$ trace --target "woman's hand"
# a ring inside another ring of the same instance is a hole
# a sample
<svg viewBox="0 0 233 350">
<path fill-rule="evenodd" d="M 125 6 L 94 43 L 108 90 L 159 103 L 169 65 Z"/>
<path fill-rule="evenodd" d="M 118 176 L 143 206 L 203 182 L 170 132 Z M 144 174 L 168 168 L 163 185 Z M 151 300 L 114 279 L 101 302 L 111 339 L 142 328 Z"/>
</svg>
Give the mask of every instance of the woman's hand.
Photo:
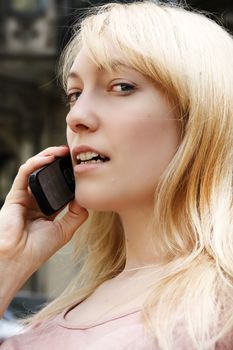
<svg viewBox="0 0 233 350">
<path fill-rule="evenodd" d="M 74 199 L 68 206 L 68 211 L 59 219 L 54 221 L 56 215 L 48 217 L 41 213 L 28 187 L 28 178 L 30 174 L 41 167 L 50 163 L 58 156 L 65 156 L 69 151 L 67 146 L 48 148 L 37 155 L 29 159 L 26 163 L 21 166 L 10 191 L 0 212 L 0 275 L 1 281 L 15 279 L 15 285 L 22 285 L 29 276 L 35 271 L 51 256 L 60 248 L 70 240 L 77 229 L 86 219 L 88 215 L 87 210 L 79 206 Z M 6 275 L 8 272 L 12 277 Z M 0 290 L 0 299 L 1 297 L 1 288 Z"/>
</svg>

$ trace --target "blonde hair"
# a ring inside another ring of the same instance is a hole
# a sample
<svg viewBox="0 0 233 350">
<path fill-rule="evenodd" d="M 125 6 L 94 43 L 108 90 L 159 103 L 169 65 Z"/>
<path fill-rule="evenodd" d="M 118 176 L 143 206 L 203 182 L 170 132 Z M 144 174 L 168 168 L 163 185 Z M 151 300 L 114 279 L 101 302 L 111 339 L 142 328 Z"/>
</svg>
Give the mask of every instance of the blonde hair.
<svg viewBox="0 0 233 350">
<path fill-rule="evenodd" d="M 93 9 L 76 30 L 62 57 L 62 77 L 65 88 L 67 75 L 78 52 L 84 46 L 89 56 L 98 67 L 109 70 L 118 68 L 116 58 L 112 54 L 112 47 L 119 55 L 118 59 L 144 74 L 161 86 L 173 102 L 182 131 L 182 139 L 178 150 L 162 177 L 155 194 L 154 217 L 155 233 L 153 239 L 156 252 L 167 257 L 170 261 L 161 268 L 159 280 L 155 279 L 151 295 L 146 304 L 143 312 L 146 322 L 153 331 L 161 349 L 168 350 L 174 349 L 175 341 L 174 333 L 182 322 L 193 347 L 198 350 L 206 349 L 227 334 L 233 328 L 233 237 L 232 233 L 233 113 L 233 42 L 231 36 L 217 24 L 203 15 L 186 10 L 179 6 L 159 4 L 155 1 L 144 1 L 127 4 L 113 3 Z M 35 320 L 44 319 L 56 314 L 76 301 L 80 301 L 88 296 L 104 281 L 117 275 L 125 266 L 125 246 L 123 230 L 119 216 L 114 213 L 93 213 L 76 238 L 76 255 L 78 260 L 83 259 L 80 273 L 60 297 L 49 305 L 36 316 Z"/>
</svg>

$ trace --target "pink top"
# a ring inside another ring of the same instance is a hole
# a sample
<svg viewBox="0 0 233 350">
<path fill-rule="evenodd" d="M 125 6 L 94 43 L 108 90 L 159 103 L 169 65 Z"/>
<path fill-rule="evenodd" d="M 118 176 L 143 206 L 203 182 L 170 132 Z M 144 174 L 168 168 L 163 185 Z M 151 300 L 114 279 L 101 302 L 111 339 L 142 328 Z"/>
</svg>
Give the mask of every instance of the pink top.
<svg viewBox="0 0 233 350">
<path fill-rule="evenodd" d="M 126 314 L 102 321 L 103 322 L 87 325 L 80 325 L 69 323 L 65 318 L 66 313 L 72 308 L 70 306 L 62 313 L 49 322 L 45 323 L 41 326 L 34 327 L 24 333 L 8 339 L 0 346 L 0 350 L 161 350 L 149 332 L 144 326 L 141 319 L 141 310 L 134 310 Z M 192 350 L 194 349 L 187 340 L 184 333 L 181 329 L 177 335 L 175 349 L 178 350 Z M 218 349 L 225 350 L 233 350 L 233 342 L 232 345 L 227 346 L 219 344 L 208 350 L 214 350 Z"/>
</svg>

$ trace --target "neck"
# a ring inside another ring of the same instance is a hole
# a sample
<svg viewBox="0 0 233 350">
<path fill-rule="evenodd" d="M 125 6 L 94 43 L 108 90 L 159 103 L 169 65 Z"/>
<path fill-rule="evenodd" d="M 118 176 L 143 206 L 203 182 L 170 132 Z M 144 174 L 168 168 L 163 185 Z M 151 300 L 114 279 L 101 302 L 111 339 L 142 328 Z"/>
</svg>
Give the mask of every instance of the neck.
<svg viewBox="0 0 233 350">
<path fill-rule="evenodd" d="M 153 207 L 142 207 L 122 213 L 120 213 L 125 235 L 126 249 L 126 263 L 124 271 L 144 269 L 161 263 L 162 258 L 158 256 L 155 251 L 155 247 L 152 238 L 156 233 L 152 231 L 152 227 Z"/>
</svg>

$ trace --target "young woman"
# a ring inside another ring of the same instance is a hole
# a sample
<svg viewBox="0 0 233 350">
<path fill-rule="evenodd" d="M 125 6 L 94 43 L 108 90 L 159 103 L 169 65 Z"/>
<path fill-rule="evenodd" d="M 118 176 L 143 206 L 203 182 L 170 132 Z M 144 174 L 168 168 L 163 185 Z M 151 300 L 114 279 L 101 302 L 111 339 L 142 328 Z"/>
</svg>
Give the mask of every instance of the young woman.
<svg viewBox="0 0 233 350">
<path fill-rule="evenodd" d="M 182 8 L 149 1 L 128 4 L 108 4 L 94 10 L 81 22 L 81 30 L 77 29 L 62 58 L 62 77 L 70 108 L 67 118 L 67 134 L 68 146 L 50 148 L 30 159 L 21 167 L 1 212 L 0 221 L 0 256 L 1 288 L 1 308 L 3 312 L 18 289 L 36 269 L 73 236 L 74 232 L 82 225 L 76 236 L 76 258 L 81 267 L 80 272 L 67 288 L 62 295 L 35 316 L 29 329 L 22 334 L 6 341 L 1 345 L 1 350 L 20 349 L 84 349 L 194 350 L 233 349 L 233 245 L 232 222 L 233 124 L 233 42 L 230 35 L 210 19 Z M 56 156 L 62 156 L 71 152 L 75 176 L 77 180 L 75 198 L 62 218 L 56 220 L 43 216 L 36 206 L 27 186 L 28 175 L 36 169 L 53 161 Z"/>
</svg>

